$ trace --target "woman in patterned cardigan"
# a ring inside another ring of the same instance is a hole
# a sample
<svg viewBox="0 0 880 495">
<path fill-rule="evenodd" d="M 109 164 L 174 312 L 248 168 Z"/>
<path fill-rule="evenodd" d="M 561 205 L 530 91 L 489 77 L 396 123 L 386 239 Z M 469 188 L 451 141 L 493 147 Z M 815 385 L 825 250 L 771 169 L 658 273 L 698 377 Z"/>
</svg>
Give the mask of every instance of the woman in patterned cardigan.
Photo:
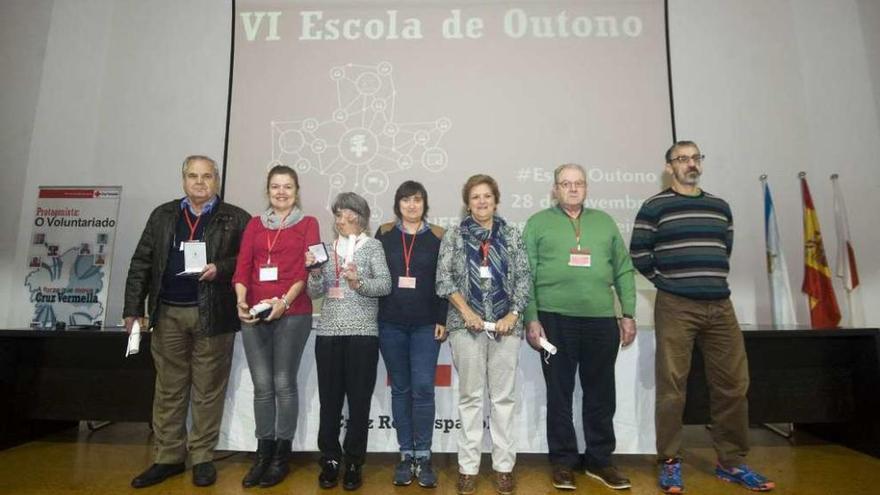
<svg viewBox="0 0 880 495">
<path fill-rule="evenodd" d="M 361 484 L 361 470 L 366 454 L 370 405 L 376 379 L 378 356 L 378 330 L 377 326 L 378 298 L 391 292 L 391 280 L 381 243 L 366 234 L 370 212 L 367 202 L 355 193 L 348 192 L 337 195 L 332 207 L 338 236 L 332 245 L 325 245 L 330 258 L 322 267 L 310 270 L 308 293 L 313 298 L 324 297 L 316 332 L 315 351 L 320 407 L 318 446 L 322 454 L 319 484 L 323 489 L 337 486 L 340 461 L 346 462 L 343 483 L 345 490 L 356 490 Z M 343 447 L 339 442 L 341 411 L 346 397 L 348 401 L 349 418 Z M 315 257 L 310 252 L 306 256 L 307 265 L 315 264 Z"/>
<path fill-rule="evenodd" d="M 512 473 L 516 456 L 513 429 L 516 387 L 515 380 L 523 326 L 520 315 L 528 303 L 531 284 L 530 270 L 526 251 L 520 232 L 496 214 L 499 197 L 498 185 L 491 176 L 475 175 L 468 179 L 462 190 L 462 198 L 469 214 L 458 226 L 447 231 L 441 242 L 437 275 L 437 294 L 450 302 L 446 324 L 454 364 L 459 376 L 459 412 L 462 424 L 458 451 L 459 474 L 457 490 L 461 495 L 475 492 L 483 434 L 483 390 L 488 387 L 490 400 L 490 431 L 493 445 L 492 456 L 496 490 L 503 495 L 512 493 L 515 485 Z"/>
</svg>

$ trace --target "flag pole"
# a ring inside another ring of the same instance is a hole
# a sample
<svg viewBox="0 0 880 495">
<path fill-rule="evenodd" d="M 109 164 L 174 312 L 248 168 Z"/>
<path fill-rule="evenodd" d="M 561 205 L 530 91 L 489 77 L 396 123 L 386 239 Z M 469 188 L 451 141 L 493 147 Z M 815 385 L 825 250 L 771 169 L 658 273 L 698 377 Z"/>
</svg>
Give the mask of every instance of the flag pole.
<svg viewBox="0 0 880 495">
<path fill-rule="evenodd" d="M 812 308 L 811 302 L 810 295 L 806 293 L 802 292 L 805 298 L 807 310 L 809 315 L 811 312 L 811 306 Z M 806 176 L 806 171 L 800 171 L 798 174 L 798 179 L 802 181 Z M 804 201 L 803 190 L 801 185 L 802 197 L 802 204 Z M 812 325 L 812 316 L 811 318 L 811 327 Z"/>
</svg>

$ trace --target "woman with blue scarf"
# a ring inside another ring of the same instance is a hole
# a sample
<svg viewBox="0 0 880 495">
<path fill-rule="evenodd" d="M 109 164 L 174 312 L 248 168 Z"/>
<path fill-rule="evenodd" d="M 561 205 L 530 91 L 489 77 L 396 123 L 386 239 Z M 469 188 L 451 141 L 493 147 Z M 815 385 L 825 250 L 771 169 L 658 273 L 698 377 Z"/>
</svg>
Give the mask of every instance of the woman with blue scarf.
<svg viewBox="0 0 880 495">
<path fill-rule="evenodd" d="M 490 430 L 492 441 L 492 458 L 496 491 L 503 495 L 511 494 L 515 487 L 513 472 L 516 455 L 513 423 L 516 398 L 516 373 L 523 329 L 521 314 L 528 302 L 531 285 L 529 264 L 521 233 L 496 214 L 500 190 L 491 176 L 479 174 L 469 178 L 462 190 L 462 198 L 469 214 L 458 226 L 448 229 L 441 242 L 436 281 L 437 294 L 450 302 L 446 324 L 453 360 L 459 379 L 459 411 L 462 427 L 460 431 L 458 456 L 459 472 L 457 493 L 466 495 L 476 491 L 476 477 L 479 471 L 483 430 L 483 411 L 484 391 L 488 387 L 490 402 Z"/>
</svg>

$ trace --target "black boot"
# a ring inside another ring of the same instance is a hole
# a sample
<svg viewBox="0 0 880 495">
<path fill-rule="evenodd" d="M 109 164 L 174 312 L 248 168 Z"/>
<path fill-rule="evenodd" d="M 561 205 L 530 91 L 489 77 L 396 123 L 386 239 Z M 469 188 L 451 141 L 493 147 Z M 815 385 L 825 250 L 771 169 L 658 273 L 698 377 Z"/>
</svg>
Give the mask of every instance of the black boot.
<svg viewBox="0 0 880 495">
<path fill-rule="evenodd" d="M 362 475 L 361 471 L 362 469 L 361 465 L 351 464 L 346 464 L 343 479 L 343 488 L 347 491 L 357 490 L 362 484 Z"/>
<path fill-rule="evenodd" d="M 289 439 L 280 439 L 276 441 L 274 453 L 268 468 L 263 475 L 259 483 L 260 487 L 271 487 L 283 481 L 289 472 L 289 464 L 288 464 L 292 441 Z"/>
<path fill-rule="evenodd" d="M 276 447 L 276 440 L 268 440 L 258 439 L 258 443 L 255 462 L 242 481 L 243 487 L 248 488 L 256 486 L 259 484 L 270 463 Z"/>
<path fill-rule="evenodd" d="M 339 463 L 337 460 L 330 458 L 322 457 L 319 463 L 321 466 L 321 472 L 318 479 L 320 487 L 324 489 L 329 489 L 337 486 L 339 474 Z"/>
</svg>

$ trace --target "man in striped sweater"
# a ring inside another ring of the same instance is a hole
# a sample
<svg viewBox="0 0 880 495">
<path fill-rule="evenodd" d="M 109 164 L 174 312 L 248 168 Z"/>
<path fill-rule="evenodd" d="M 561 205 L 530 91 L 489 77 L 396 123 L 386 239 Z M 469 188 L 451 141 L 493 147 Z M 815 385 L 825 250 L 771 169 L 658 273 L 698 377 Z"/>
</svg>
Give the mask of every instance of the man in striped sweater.
<svg viewBox="0 0 880 495">
<path fill-rule="evenodd" d="M 769 491 L 775 484 L 749 468 L 744 461 L 748 448 L 748 405 L 746 396 L 749 385 L 748 367 L 742 334 L 731 303 L 727 278 L 733 242 L 733 219 L 729 205 L 722 199 L 704 191 L 698 186 L 704 158 L 696 144 L 690 141 L 679 141 L 666 151 L 665 168 L 671 179 L 671 187 L 646 200 L 637 215 L 630 247 L 633 265 L 658 288 L 654 312 L 656 347 L 655 371 L 656 391 L 656 407 L 655 418 L 660 487 L 666 493 L 681 493 L 684 489 L 681 474 L 681 450 L 682 418 L 686 397 L 686 388 L 694 343 L 700 346 L 706 365 L 706 374 L 709 387 L 713 442 L 718 459 L 715 475 L 724 480 L 741 484 L 752 490 Z"/>
</svg>

